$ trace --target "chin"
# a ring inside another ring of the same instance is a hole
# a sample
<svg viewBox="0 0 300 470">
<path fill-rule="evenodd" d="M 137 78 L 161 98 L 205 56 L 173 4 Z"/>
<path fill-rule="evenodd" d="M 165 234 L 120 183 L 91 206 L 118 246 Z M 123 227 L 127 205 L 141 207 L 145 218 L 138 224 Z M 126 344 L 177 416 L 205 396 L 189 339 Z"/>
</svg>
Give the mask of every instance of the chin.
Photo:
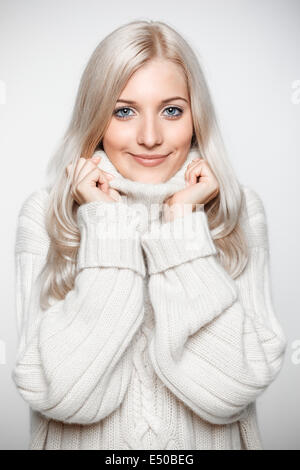
<svg viewBox="0 0 300 470">
<path fill-rule="evenodd" d="M 149 175 L 145 176 L 133 177 L 132 179 L 137 182 L 149 184 L 157 184 L 163 182 L 163 179 L 160 177 L 156 177 Z"/>
</svg>

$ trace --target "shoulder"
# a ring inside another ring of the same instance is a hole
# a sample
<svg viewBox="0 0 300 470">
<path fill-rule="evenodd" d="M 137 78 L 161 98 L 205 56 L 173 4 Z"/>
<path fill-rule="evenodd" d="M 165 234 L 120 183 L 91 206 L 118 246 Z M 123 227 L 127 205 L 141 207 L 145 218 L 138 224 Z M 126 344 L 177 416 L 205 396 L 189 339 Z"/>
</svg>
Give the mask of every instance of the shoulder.
<svg viewBox="0 0 300 470">
<path fill-rule="evenodd" d="M 257 191 L 245 185 L 241 185 L 241 188 L 243 195 L 242 207 L 241 212 L 240 221 L 247 236 L 249 245 L 254 246 L 263 246 L 268 247 L 268 229 L 266 209 L 263 200 Z"/>
<path fill-rule="evenodd" d="M 41 217 L 45 213 L 46 209 L 49 199 L 49 191 L 45 188 L 41 188 L 36 190 L 28 195 L 23 202 L 19 211 L 19 216 L 24 216 L 31 217 L 32 215 Z"/>
<path fill-rule="evenodd" d="M 248 186 L 244 185 L 240 185 L 243 193 L 247 217 L 251 219 L 254 217 L 260 216 L 261 215 L 265 215 L 265 209 L 263 201 L 261 197 L 256 190 L 253 189 Z"/>
<path fill-rule="evenodd" d="M 17 220 L 17 230 L 16 237 L 15 252 L 27 251 L 27 252 L 39 254 L 44 254 L 48 249 L 50 242 L 48 234 L 45 225 L 45 218 L 50 197 L 47 188 L 41 188 L 34 191 L 27 196 L 23 202 L 19 210 Z"/>
</svg>

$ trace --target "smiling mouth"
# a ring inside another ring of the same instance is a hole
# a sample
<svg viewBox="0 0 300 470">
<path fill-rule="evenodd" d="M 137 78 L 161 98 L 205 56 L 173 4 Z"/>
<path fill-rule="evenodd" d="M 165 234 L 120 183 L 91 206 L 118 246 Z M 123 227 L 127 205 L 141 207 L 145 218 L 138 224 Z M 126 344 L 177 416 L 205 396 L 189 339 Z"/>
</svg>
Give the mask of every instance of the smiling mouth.
<svg viewBox="0 0 300 470">
<path fill-rule="evenodd" d="M 168 156 L 169 154 L 168 155 L 160 156 L 156 155 L 150 156 L 142 156 L 131 154 L 132 157 L 140 164 L 147 167 L 151 167 L 156 166 L 164 162 Z"/>
<path fill-rule="evenodd" d="M 140 154 L 133 154 L 131 155 L 138 158 L 147 159 L 158 159 L 165 158 L 170 154 L 164 155 L 159 154 L 154 155 Z"/>
</svg>

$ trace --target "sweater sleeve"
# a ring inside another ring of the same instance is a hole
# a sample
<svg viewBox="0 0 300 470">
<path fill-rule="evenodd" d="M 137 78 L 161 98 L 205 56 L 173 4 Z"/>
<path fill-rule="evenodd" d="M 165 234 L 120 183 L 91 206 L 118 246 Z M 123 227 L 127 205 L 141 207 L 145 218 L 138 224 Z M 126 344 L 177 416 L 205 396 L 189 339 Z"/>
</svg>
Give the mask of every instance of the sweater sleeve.
<svg viewBox="0 0 300 470">
<path fill-rule="evenodd" d="M 16 263 L 16 308 L 19 337 L 17 357 L 12 373 L 12 377 L 20 394 L 30 407 L 49 418 L 69 423 L 88 424 L 102 420 L 118 407 L 124 398 L 132 372 L 132 350 L 133 338 L 143 318 L 143 281 L 145 270 L 139 233 L 136 229 L 138 222 L 135 211 L 124 203 L 94 202 L 83 204 L 78 208 L 77 217 L 81 238 L 77 260 L 78 271 L 73 289 L 69 291 L 63 300 L 56 300 L 46 311 L 39 308 L 40 283 L 37 277 L 45 263 L 49 244 L 44 226 L 44 206 L 39 191 L 27 199 L 19 214 L 15 249 Z"/>
<path fill-rule="evenodd" d="M 248 239 L 250 254 L 245 270 L 234 281 L 217 259 L 217 252 L 209 227 L 204 205 L 198 205 L 201 209 L 163 224 L 157 224 L 144 233 L 141 240 L 149 268 L 149 294 L 154 309 L 155 323 L 154 333 L 149 346 L 149 354 L 157 375 L 174 394 L 204 420 L 216 424 L 232 423 L 247 415 L 248 407 L 274 380 L 282 367 L 286 345 L 286 339 L 273 307 L 270 274 L 268 235 L 265 210 L 260 197 L 252 190 L 246 187 L 247 191 L 248 218 L 244 224 Z"/>
</svg>

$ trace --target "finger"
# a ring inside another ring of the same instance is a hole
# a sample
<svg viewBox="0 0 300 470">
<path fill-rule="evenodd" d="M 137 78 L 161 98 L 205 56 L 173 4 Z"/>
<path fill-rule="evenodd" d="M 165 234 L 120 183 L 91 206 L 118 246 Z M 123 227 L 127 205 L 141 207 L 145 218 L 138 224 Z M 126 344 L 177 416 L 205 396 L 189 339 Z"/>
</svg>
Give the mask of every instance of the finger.
<svg viewBox="0 0 300 470">
<path fill-rule="evenodd" d="M 187 169 L 186 174 L 186 180 L 188 183 L 197 182 L 194 177 L 192 182 L 192 175 L 195 174 L 195 170 L 197 170 L 199 174 L 199 170 L 201 173 L 202 163 L 202 162 L 197 161 Z"/>
<path fill-rule="evenodd" d="M 81 164 L 76 174 L 75 180 L 78 184 L 92 169 L 97 168 L 100 160 L 98 157 L 98 159 L 94 158 L 90 158 L 88 159 L 83 159 L 84 161 L 82 166 Z"/>
<path fill-rule="evenodd" d="M 102 169 L 100 169 L 99 166 L 98 166 L 102 157 L 100 156 L 98 157 L 92 157 L 90 160 L 91 162 L 95 164 L 96 168 L 97 166 L 102 172 L 105 176 L 107 181 L 111 180 L 116 176 Z M 81 170 L 81 171 L 85 171 L 85 165 Z"/>
<path fill-rule="evenodd" d="M 195 165 L 195 163 L 199 163 L 197 162 L 202 161 L 200 160 L 202 159 L 198 158 L 196 159 L 190 160 L 192 161 L 188 164 L 187 168 L 191 168 L 190 167 Z"/>
<path fill-rule="evenodd" d="M 203 159 L 201 159 L 196 165 L 188 170 L 187 181 L 191 184 L 195 184 L 199 182 L 208 177 L 213 176 L 210 168 L 207 162 Z"/>
<path fill-rule="evenodd" d="M 122 201 L 122 198 L 119 192 L 109 187 L 108 191 L 108 195 L 113 199 L 116 201 Z"/>
<path fill-rule="evenodd" d="M 198 166 L 198 164 L 201 159 L 197 158 L 197 159 L 192 160 L 187 167 L 186 173 L 185 174 L 185 178 L 187 182 L 188 180 L 188 176 L 190 175 L 191 169 L 193 169 L 197 164 Z"/>
<path fill-rule="evenodd" d="M 76 182 L 78 174 L 80 170 L 83 166 L 87 159 L 80 157 L 78 161 L 70 163 L 67 167 L 67 171 L 68 177 L 71 176 L 72 176 L 72 181 L 72 182 Z M 72 171 L 73 171 L 73 175 L 72 175 Z"/>
<path fill-rule="evenodd" d="M 116 176 L 112 174 L 103 170 L 101 170 L 107 178 L 108 179 L 110 180 L 114 178 Z"/>
<path fill-rule="evenodd" d="M 104 170 L 97 169 L 101 172 L 98 175 L 98 180 L 97 178 L 96 184 L 101 190 L 108 194 L 109 192 L 110 187 L 109 186 L 109 180 L 106 172 L 102 171 Z"/>
<path fill-rule="evenodd" d="M 110 173 L 105 171 L 106 170 L 101 169 L 102 173 L 106 176 L 108 180 L 112 179 L 116 176 Z M 92 157 L 91 161 L 92 161 L 97 165 L 95 166 L 99 166 L 100 161 L 102 157 L 103 156 L 95 156 L 97 157 Z"/>
<path fill-rule="evenodd" d="M 75 193 L 76 191 L 76 187 L 93 169 L 98 168 L 99 160 L 100 162 L 101 156 L 96 158 L 87 159 L 83 158 L 80 158 L 77 163 L 75 167 L 74 174 L 72 180 L 75 187 Z M 103 177 L 103 182 L 96 182 L 96 186 L 98 185 L 102 191 L 107 192 L 109 187 L 108 181 L 113 178 L 109 178 L 109 173 L 105 172 L 106 176 Z M 67 174 L 71 173 L 72 163 L 67 167 Z"/>
<path fill-rule="evenodd" d="M 87 184 L 93 187 L 98 185 L 98 186 L 102 191 L 107 192 L 109 187 L 108 185 L 108 181 L 102 170 L 101 170 L 97 167 L 95 167 L 83 177 L 78 184 L 83 185 L 83 184 Z"/>
</svg>

